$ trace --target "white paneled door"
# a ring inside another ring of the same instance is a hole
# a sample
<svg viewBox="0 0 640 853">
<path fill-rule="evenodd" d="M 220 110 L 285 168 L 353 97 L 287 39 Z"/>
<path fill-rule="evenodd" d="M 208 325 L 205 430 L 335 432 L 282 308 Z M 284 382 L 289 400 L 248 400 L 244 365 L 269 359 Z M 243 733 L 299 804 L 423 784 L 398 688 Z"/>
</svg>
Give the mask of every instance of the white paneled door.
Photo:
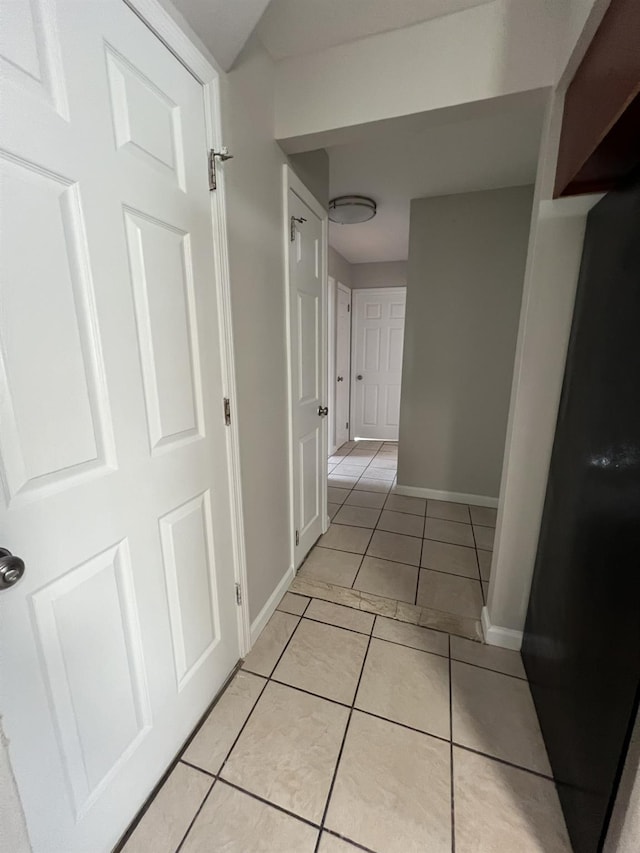
<svg viewBox="0 0 640 853">
<path fill-rule="evenodd" d="M 285 178 L 287 182 L 287 205 L 286 238 L 288 246 L 289 328 L 291 423 L 292 439 L 291 443 L 293 548 L 294 567 L 298 567 L 315 542 L 327 527 L 326 502 L 326 464 L 328 444 L 327 427 L 327 321 L 326 234 L 326 215 L 305 188 L 285 166 Z"/>
<path fill-rule="evenodd" d="M 406 293 L 406 288 L 380 288 L 353 291 L 352 404 L 352 437 L 385 440 L 398 440 Z"/>
<path fill-rule="evenodd" d="M 336 325 L 335 388 L 335 425 L 336 447 L 340 446 L 349 440 L 350 395 L 351 377 L 351 290 L 338 282 L 336 294 Z"/>
<path fill-rule="evenodd" d="M 17 0 L 5 2 L 0 47 L 3 83 L 0 158 L 2 177 L 2 294 L 0 370 L 1 544 L 24 560 L 27 572 L 15 586 L 0 592 L 1 675 L 3 725 L 33 848 L 38 853 L 104 851 L 111 849 L 239 658 L 221 361 L 211 206 L 207 175 L 207 133 L 203 87 L 121 0 Z"/>
</svg>

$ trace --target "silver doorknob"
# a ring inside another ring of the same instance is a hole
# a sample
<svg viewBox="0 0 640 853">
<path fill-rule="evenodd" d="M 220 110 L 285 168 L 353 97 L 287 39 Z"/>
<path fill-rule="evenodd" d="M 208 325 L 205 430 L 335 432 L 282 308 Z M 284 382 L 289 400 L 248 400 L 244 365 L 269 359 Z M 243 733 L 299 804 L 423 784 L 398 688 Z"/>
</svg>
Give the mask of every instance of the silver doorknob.
<svg viewBox="0 0 640 853">
<path fill-rule="evenodd" d="M 356 379 L 360 381 L 364 378 L 363 377 L 361 374 L 358 374 L 356 378 L 358 378 Z"/>
<path fill-rule="evenodd" d="M 328 406 L 322 407 L 324 406 L 319 406 L 318 409 L 318 414 L 321 418 L 328 415 Z"/>
<path fill-rule="evenodd" d="M 10 551 L 4 548 L 0 548 L 0 590 L 13 586 L 23 576 L 25 569 L 25 565 L 23 560 L 16 556 L 12 555 Z"/>
<path fill-rule="evenodd" d="M 343 381 L 343 377 L 342 376 L 338 376 L 337 378 L 337 382 L 341 382 Z"/>
</svg>

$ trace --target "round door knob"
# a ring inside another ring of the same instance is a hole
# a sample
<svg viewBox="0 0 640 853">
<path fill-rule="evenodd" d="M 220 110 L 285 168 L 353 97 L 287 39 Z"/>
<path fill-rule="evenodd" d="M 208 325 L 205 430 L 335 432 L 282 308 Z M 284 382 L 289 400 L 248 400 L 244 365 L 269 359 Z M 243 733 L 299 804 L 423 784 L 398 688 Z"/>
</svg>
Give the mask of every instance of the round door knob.
<svg viewBox="0 0 640 853">
<path fill-rule="evenodd" d="M 361 381 L 363 378 L 364 377 L 360 374 L 358 374 L 356 378 L 357 378 L 358 381 Z"/>
<path fill-rule="evenodd" d="M 328 414 L 328 407 L 319 406 L 318 409 L 318 415 L 321 417 L 326 417 Z"/>
<path fill-rule="evenodd" d="M 24 561 L 20 558 L 11 554 L 7 549 L 0 548 L 0 590 L 13 586 L 23 576 L 25 569 Z"/>
<path fill-rule="evenodd" d="M 341 382 L 343 381 L 343 377 L 342 376 L 338 376 L 337 378 L 337 382 Z"/>
</svg>

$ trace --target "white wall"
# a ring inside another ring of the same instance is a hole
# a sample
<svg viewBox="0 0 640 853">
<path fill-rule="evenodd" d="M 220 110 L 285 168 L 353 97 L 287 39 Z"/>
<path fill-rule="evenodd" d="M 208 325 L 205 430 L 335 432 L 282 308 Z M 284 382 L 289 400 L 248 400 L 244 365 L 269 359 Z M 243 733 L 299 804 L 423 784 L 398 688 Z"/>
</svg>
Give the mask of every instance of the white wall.
<svg viewBox="0 0 640 853">
<path fill-rule="evenodd" d="M 323 148 L 311 151 L 289 155 L 290 165 L 300 179 L 324 208 L 328 210 L 329 196 L 329 156 Z"/>
<path fill-rule="evenodd" d="M 276 137 L 281 140 L 398 116 L 422 112 L 552 85 L 555 81 L 557 28 L 547 0 L 496 0 L 490 3 L 403 29 L 377 35 L 307 55 L 277 62 L 276 89 Z"/>
<path fill-rule="evenodd" d="M 341 254 L 331 247 L 328 248 L 328 275 L 341 283 L 350 289 L 353 285 L 353 265 L 348 262 Z"/>
<path fill-rule="evenodd" d="M 529 186 L 412 200 L 411 213 L 399 443 L 398 485 L 457 495 L 466 503 L 471 496 L 496 499 L 498 495 L 533 195 Z"/>
<path fill-rule="evenodd" d="M 239 428 L 250 611 L 253 622 L 290 565 L 289 518 L 286 354 L 282 191 L 282 166 L 286 159 L 273 137 L 273 63 L 256 40 L 250 40 L 230 73 L 222 80 L 224 137 L 235 158 L 225 168 L 227 193 L 232 309 L 238 396 L 236 406 Z"/>
<path fill-rule="evenodd" d="M 392 262 L 358 263 L 352 265 L 352 289 L 367 288 L 394 287 L 404 287 L 407 283 L 407 261 L 394 261 Z"/>
<path fill-rule="evenodd" d="M 531 586 L 569 337 L 587 213 L 598 197 L 579 197 L 554 201 L 552 197 L 564 95 L 561 89 L 550 97 L 541 143 L 510 405 L 488 603 L 483 615 L 486 640 L 491 643 L 519 648 Z M 585 20 L 586 0 L 575 0 L 568 38 L 575 41 L 563 45 L 563 55 L 573 69 L 577 66 L 608 4 L 591 1 L 590 13 Z M 579 32 L 579 21 L 585 21 L 583 31 Z"/>
</svg>

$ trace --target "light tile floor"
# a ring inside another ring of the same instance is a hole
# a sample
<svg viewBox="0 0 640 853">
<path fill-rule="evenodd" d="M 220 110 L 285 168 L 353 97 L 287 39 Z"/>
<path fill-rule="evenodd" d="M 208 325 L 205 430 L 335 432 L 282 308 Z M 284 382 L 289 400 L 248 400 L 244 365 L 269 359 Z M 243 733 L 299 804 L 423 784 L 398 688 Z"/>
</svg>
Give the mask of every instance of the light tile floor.
<svg viewBox="0 0 640 853">
<path fill-rule="evenodd" d="M 299 576 L 317 580 L 420 606 L 478 619 L 487 594 L 496 517 L 496 509 L 404 496 L 396 493 L 397 444 L 388 442 L 361 441 L 345 443 L 328 461 L 328 506 L 331 525 L 300 569 Z"/>
<path fill-rule="evenodd" d="M 570 847 L 520 655 L 457 637 L 321 600 L 287 593 L 243 664 L 200 727 L 125 844 L 125 853 L 316 853 L 347 853 L 362 850 L 378 853 L 570 853 Z"/>
</svg>

